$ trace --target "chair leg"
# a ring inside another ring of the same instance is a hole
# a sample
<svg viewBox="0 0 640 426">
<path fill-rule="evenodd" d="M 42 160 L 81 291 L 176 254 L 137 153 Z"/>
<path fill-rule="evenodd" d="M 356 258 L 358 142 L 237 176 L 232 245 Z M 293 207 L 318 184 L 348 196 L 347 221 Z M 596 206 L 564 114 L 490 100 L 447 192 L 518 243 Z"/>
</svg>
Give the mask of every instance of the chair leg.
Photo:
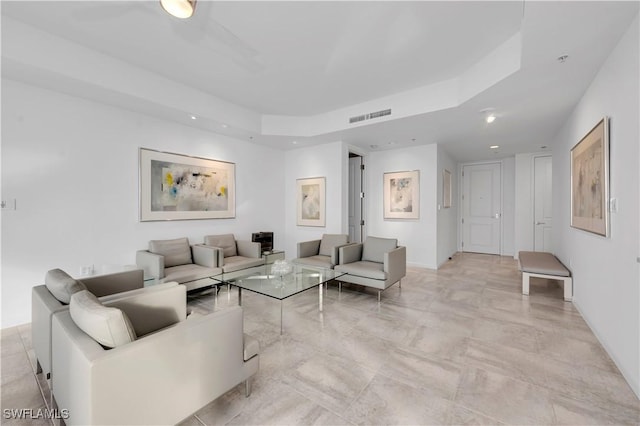
<svg viewBox="0 0 640 426">
<path fill-rule="evenodd" d="M 400 289 L 402 285 L 401 284 L 401 278 L 399 281 L 399 287 Z"/>
<path fill-rule="evenodd" d="M 381 300 L 381 295 L 382 291 L 380 289 L 378 292 L 378 302 L 382 301 Z"/>
<path fill-rule="evenodd" d="M 339 292 L 341 292 L 342 288 L 342 282 L 340 281 L 338 282 L 339 286 Z"/>
<path fill-rule="evenodd" d="M 249 397 L 251 393 L 251 378 L 248 378 L 245 382 L 245 397 Z"/>
</svg>

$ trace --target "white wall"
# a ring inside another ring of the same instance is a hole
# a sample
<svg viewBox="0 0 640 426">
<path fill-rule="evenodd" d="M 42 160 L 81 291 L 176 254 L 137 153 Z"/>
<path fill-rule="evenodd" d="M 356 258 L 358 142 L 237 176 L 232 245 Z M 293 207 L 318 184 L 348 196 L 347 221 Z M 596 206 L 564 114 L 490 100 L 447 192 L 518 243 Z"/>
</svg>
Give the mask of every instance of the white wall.
<svg viewBox="0 0 640 426">
<path fill-rule="evenodd" d="M 639 234 L 638 167 L 640 133 L 639 128 L 639 59 L 639 22 L 637 17 L 604 64 L 570 117 L 558 134 L 553 148 L 554 212 L 554 228 L 558 237 L 555 241 L 558 257 L 572 269 L 574 280 L 574 303 L 636 393 L 640 396 L 640 311 L 639 274 L 637 262 Z M 611 213 L 611 230 L 609 239 L 570 227 L 570 149 L 604 116 L 610 116 L 610 196 L 618 199 L 619 213 Z"/>
<path fill-rule="evenodd" d="M 438 144 L 437 192 L 437 264 L 439 268 L 444 263 L 457 251 L 458 235 L 458 179 L 457 166 L 446 151 Z M 446 168 L 451 174 L 451 207 L 446 209 L 442 207 L 443 197 L 443 172 Z"/>
<path fill-rule="evenodd" d="M 349 233 L 343 219 L 343 212 L 347 205 L 346 200 L 347 184 L 345 180 L 346 168 L 346 148 L 342 142 L 334 142 L 328 144 L 298 149 L 281 153 L 285 160 L 284 205 L 286 229 L 286 246 L 287 258 L 295 258 L 297 253 L 297 242 L 320 239 L 323 233 Z M 296 226 L 297 204 L 297 179 L 315 177 L 326 177 L 326 226 L 322 227 Z M 283 185 L 273 189 L 282 192 Z"/>
<path fill-rule="evenodd" d="M 367 235 L 382 237 L 397 238 L 400 245 L 407 246 L 407 265 L 433 269 L 437 269 L 437 222 L 438 148 L 436 144 L 386 151 L 374 152 L 367 156 L 366 171 L 367 190 L 365 198 L 367 207 Z M 420 170 L 420 217 L 416 220 L 383 220 L 383 176 L 385 172 L 407 171 Z"/>
<path fill-rule="evenodd" d="M 284 246 L 284 163 L 282 152 L 143 115 L 11 81 L 2 79 L 2 199 L 17 199 L 17 211 L 2 210 L 2 328 L 30 321 L 31 287 L 42 283 L 47 270 L 59 267 L 77 276 L 82 265 L 135 264 L 135 251 L 146 247 L 148 240 L 187 236 L 194 243 L 202 241 L 203 235 L 232 232 L 239 238 L 249 239 L 251 232 L 269 230 L 276 232 L 276 246 Z M 228 161 L 236 163 L 236 219 L 140 223 L 138 219 L 138 147 L 143 147 Z"/>
</svg>

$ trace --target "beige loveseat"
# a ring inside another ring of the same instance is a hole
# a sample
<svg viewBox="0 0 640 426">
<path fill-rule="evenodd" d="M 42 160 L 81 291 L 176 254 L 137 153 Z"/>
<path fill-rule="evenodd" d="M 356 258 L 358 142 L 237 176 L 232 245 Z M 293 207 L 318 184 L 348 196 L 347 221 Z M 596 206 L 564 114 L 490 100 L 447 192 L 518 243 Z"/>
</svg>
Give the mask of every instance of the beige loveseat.
<svg viewBox="0 0 640 426">
<path fill-rule="evenodd" d="M 333 269 L 339 262 L 339 248 L 344 245 L 348 244 L 348 235 L 344 234 L 323 234 L 321 239 L 302 242 L 297 244 L 297 258 L 292 261 L 293 263 L 310 266 Z"/>
<path fill-rule="evenodd" d="M 184 286 L 173 283 L 154 286 L 149 291 L 102 305 L 85 292 L 76 293 L 72 298 L 69 310 L 57 313 L 53 316 L 52 377 L 52 392 L 58 407 L 68 410 L 69 418 L 64 421 L 69 425 L 143 424 L 148 425 L 177 424 L 207 404 L 243 382 L 247 382 L 259 369 L 258 342 L 243 334 L 243 312 L 240 306 L 223 309 L 207 315 L 192 314 L 186 317 L 186 290 Z"/>
<path fill-rule="evenodd" d="M 175 281 L 186 286 L 188 291 L 211 286 L 211 280 L 204 279 L 220 275 L 222 271 L 218 264 L 218 249 L 201 245 L 190 245 L 187 237 L 168 240 L 150 240 L 147 250 L 139 250 L 136 254 L 136 263 L 139 268 L 143 269 L 148 276 L 153 277 L 162 282 Z"/>
<path fill-rule="evenodd" d="M 406 247 L 398 246 L 396 239 L 372 237 L 367 237 L 364 243 L 359 243 L 340 247 L 340 264 L 334 267 L 336 272 L 342 272 L 346 274 L 337 278 L 341 282 L 352 283 L 378 289 L 378 301 L 380 301 L 382 291 L 397 282 L 401 285 L 401 280 L 406 274 Z"/>
</svg>

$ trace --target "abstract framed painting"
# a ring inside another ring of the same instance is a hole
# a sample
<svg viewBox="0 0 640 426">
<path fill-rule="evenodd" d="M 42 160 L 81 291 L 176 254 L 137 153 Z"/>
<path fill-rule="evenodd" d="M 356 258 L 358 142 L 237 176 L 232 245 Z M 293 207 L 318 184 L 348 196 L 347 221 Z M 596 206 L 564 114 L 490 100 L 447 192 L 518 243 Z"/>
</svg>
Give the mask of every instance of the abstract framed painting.
<svg viewBox="0 0 640 426">
<path fill-rule="evenodd" d="M 326 186 L 325 177 L 318 177 L 316 178 L 305 178 L 297 179 L 297 197 L 296 201 L 297 207 L 297 220 L 296 224 L 299 226 L 306 226 L 325 227 L 325 212 L 326 208 L 325 191 Z"/>
<path fill-rule="evenodd" d="M 419 219 L 420 192 L 419 171 L 394 172 L 390 172 L 384 173 L 383 187 L 384 219 Z"/>
<path fill-rule="evenodd" d="M 608 118 L 604 117 L 597 125 L 586 134 L 571 150 L 571 227 L 607 237 L 609 233 L 608 201 L 609 197 L 609 149 Z"/>
<path fill-rule="evenodd" d="M 235 218 L 235 164 L 228 162 L 140 148 L 139 153 L 140 168 L 139 185 L 140 221 L 185 220 Z"/>
</svg>

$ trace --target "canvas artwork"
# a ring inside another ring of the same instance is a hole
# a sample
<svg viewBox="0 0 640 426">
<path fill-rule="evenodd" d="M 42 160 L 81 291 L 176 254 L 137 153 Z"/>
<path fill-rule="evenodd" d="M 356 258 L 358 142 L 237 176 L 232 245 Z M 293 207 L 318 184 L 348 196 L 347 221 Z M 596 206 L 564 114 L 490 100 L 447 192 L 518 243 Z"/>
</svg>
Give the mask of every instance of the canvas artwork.
<svg viewBox="0 0 640 426">
<path fill-rule="evenodd" d="M 325 226 L 325 177 L 318 178 L 297 179 L 297 225 L 302 226 Z"/>
<path fill-rule="evenodd" d="M 608 213 L 607 209 L 608 191 L 608 126 L 607 119 L 603 118 L 571 151 L 571 226 L 580 229 L 604 236 L 608 236 Z"/>
<path fill-rule="evenodd" d="M 140 181 L 141 221 L 162 220 L 228 218 L 235 217 L 235 195 L 234 191 L 235 165 L 231 163 L 177 154 L 160 152 L 146 149 L 140 149 L 141 172 Z"/>
<path fill-rule="evenodd" d="M 384 173 L 383 191 L 384 195 L 384 219 L 419 219 L 419 171 L 409 171 L 407 172 L 396 172 Z"/>
</svg>

